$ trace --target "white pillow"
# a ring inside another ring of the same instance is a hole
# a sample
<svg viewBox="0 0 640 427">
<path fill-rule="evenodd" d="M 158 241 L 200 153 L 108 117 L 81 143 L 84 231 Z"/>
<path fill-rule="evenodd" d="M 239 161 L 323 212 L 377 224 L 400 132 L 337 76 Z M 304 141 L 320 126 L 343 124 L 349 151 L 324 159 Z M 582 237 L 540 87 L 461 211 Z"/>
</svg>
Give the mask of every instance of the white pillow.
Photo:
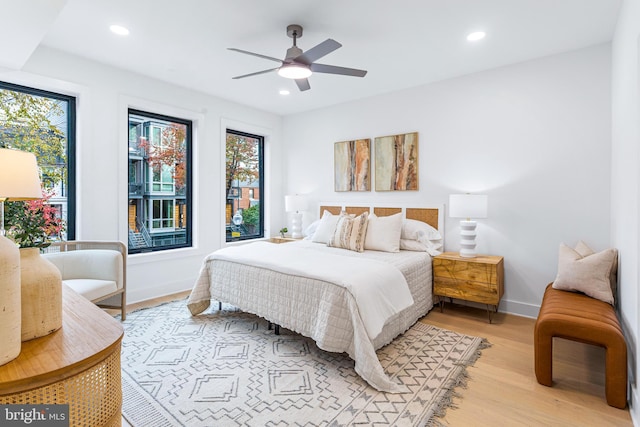
<svg viewBox="0 0 640 427">
<path fill-rule="evenodd" d="M 414 240 L 418 240 L 419 235 L 424 235 L 430 240 L 441 240 L 442 237 L 439 231 L 430 225 L 424 222 L 416 220 L 409 219 L 405 219 L 402 226 L 401 237 L 403 239 Z"/>
<path fill-rule="evenodd" d="M 368 212 L 364 212 L 356 217 L 344 215 L 340 216 L 333 236 L 330 239 L 327 245 L 333 247 L 342 248 L 358 252 L 363 252 L 368 223 Z"/>
<path fill-rule="evenodd" d="M 400 239 L 400 249 L 403 250 L 412 251 L 425 252 L 427 251 L 427 247 L 423 244 L 416 240 L 402 239 Z"/>
<path fill-rule="evenodd" d="M 369 250 L 374 250 L 388 252 L 399 252 L 400 248 L 400 238 L 403 220 L 401 212 L 394 215 L 379 217 L 372 213 L 369 217 L 366 236 L 364 245 L 364 249 Z"/>
<path fill-rule="evenodd" d="M 569 291 L 577 291 L 613 305 L 614 301 L 612 290 L 612 278 L 615 277 L 614 272 L 617 267 L 617 249 L 607 249 L 595 254 L 584 242 L 579 242 L 574 250 L 562 243 L 559 250 L 558 273 L 553 283 L 552 288 Z"/>
<path fill-rule="evenodd" d="M 402 226 L 400 248 L 404 250 L 424 251 L 428 252 L 431 256 L 439 255 L 442 248 L 442 237 L 439 231 L 430 225 L 424 222 L 410 219 L 405 219 Z M 410 241 L 414 241 L 418 243 L 410 243 Z"/>
<path fill-rule="evenodd" d="M 322 243 L 327 244 L 334 233 L 340 216 L 331 214 L 330 212 L 325 210 L 316 230 L 311 239 L 314 242 Z"/>
<path fill-rule="evenodd" d="M 308 239 L 312 238 L 316 231 L 321 220 L 319 219 L 313 222 L 303 230 L 303 238 Z"/>
</svg>

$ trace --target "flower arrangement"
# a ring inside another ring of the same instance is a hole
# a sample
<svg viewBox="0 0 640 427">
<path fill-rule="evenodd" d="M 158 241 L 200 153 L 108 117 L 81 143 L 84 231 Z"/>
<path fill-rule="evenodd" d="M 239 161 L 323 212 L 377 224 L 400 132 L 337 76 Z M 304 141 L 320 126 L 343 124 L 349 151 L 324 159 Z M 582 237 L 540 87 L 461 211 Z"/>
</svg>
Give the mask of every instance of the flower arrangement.
<svg viewBox="0 0 640 427">
<path fill-rule="evenodd" d="M 7 237 L 11 238 L 20 248 L 36 247 L 37 248 L 47 248 L 51 243 L 52 238 L 60 236 L 65 229 L 65 224 L 63 220 L 57 216 L 57 212 L 55 207 L 47 203 L 53 194 L 43 190 L 43 198 L 35 200 L 9 202 L 5 203 L 5 228 L 7 228 Z"/>
<path fill-rule="evenodd" d="M 285 227 L 281 229 L 280 228 L 279 232 L 282 238 L 286 237 L 285 236 L 285 233 L 289 231 L 288 230 L 287 227 Z"/>
</svg>

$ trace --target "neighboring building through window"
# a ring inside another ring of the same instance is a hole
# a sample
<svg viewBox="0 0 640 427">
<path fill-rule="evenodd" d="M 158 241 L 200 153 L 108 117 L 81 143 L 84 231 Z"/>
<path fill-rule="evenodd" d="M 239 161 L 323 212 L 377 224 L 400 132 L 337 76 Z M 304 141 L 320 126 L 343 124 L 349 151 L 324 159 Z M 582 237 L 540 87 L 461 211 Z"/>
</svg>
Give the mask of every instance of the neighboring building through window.
<svg viewBox="0 0 640 427">
<path fill-rule="evenodd" d="M 226 241 L 244 240 L 264 237 L 264 203 L 262 199 L 264 184 L 264 137 L 233 130 L 227 128 L 226 135 L 226 213 L 225 217 Z"/>
<path fill-rule="evenodd" d="M 62 232 L 48 236 L 53 239 L 71 240 L 75 239 L 75 145 L 76 123 L 76 98 L 74 97 L 23 86 L 0 82 L 0 147 L 29 151 L 35 154 L 40 171 L 45 203 L 52 205 L 57 215 L 64 223 Z M 10 200 L 4 208 L 11 209 Z M 7 223 L 5 228 L 10 229 L 11 224 Z"/>
<path fill-rule="evenodd" d="M 191 218 L 191 171 L 192 121 L 129 109 L 129 135 L 128 142 L 129 174 L 128 234 L 129 253 L 136 253 L 186 247 L 190 247 L 192 241 Z"/>
</svg>

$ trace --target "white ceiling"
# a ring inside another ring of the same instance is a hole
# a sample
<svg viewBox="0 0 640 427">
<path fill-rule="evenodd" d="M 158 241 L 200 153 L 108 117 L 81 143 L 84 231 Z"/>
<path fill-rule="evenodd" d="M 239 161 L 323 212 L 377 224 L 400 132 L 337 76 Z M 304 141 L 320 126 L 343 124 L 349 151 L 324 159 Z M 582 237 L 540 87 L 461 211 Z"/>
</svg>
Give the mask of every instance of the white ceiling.
<svg viewBox="0 0 640 427">
<path fill-rule="evenodd" d="M 620 0 L 226 0 L 1 0 L 4 21 L 24 24 L 0 27 L 0 40 L 11 40 L 12 44 L 0 44 L 0 66 L 20 69 L 39 41 L 43 45 L 282 115 L 286 115 L 397 90 L 610 41 L 613 36 Z M 274 67 L 278 63 L 226 50 L 233 47 L 283 59 L 293 40 L 286 36 L 286 28 L 290 23 L 304 26 L 304 36 L 298 40 L 298 46 L 306 50 L 330 37 L 344 45 L 318 62 L 369 70 L 365 78 L 316 74 L 310 77 L 311 91 L 299 92 L 294 82 L 272 73 L 236 80 L 231 77 Z M 115 36 L 107 28 L 114 23 L 126 26 L 131 31 L 128 37 Z M 466 34 L 477 30 L 486 31 L 488 37 L 477 43 L 466 42 Z M 290 96 L 279 95 L 279 89 L 290 89 Z"/>
</svg>

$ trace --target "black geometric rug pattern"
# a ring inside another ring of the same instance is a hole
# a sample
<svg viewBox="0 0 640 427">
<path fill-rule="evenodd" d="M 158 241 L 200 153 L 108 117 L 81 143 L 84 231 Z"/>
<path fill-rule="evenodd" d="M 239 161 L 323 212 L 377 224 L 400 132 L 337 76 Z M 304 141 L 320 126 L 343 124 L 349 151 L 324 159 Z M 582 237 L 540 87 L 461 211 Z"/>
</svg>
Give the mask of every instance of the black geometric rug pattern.
<svg viewBox="0 0 640 427">
<path fill-rule="evenodd" d="M 269 427 L 302 426 L 424 426 L 438 423 L 435 417 L 442 416 L 455 394 L 454 389 L 466 383 L 466 367 L 473 364 L 487 344 L 483 339 L 441 329 L 419 322 L 377 353 L 385 372 L 395 381 L 404 384 L 410 392 L 401 394 L 381 393 L 369 386 L 353 369 L 354 363 L 347 355 L 320 350 L 312 340 L 282 328 L 277 336 L 265 320 L 225 304 L 220 312 L 216 304 L 207 312 L 192 318 L 183 300 L 129 313 L 124 323 L 125 333 L 122 345 L 123 415 L 133 427 L 187 426 L 192 427 L 242 426 Z"/>
</svg>

